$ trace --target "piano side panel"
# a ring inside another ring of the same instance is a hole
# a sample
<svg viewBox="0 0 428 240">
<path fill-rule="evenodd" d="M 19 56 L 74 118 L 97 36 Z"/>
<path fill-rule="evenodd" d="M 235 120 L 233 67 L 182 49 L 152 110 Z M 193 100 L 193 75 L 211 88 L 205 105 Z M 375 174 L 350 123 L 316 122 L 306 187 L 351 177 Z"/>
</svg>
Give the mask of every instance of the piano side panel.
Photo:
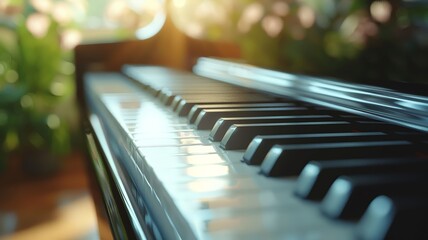
<svg viewBox="0 0 428 240">
<path fill-rule="evenodd" d="M 100 239 L 135 239 L 135 235 L 131 229 L 130 221 L 124 209 L 123 202 L 119 200 L 120 198 L 117 188 L 114 183 L 112 176 L 106 165 L 103 155 L 95 136 L 91 133 L 86 133 L 86 139 L 87 151 L 86 155 L 89 160 L 88 163 L 88 167 L 90 171 L 89 177 L 90 187 L 90 191 L 93 198 L 96 209 L 98 225 L 98 231 Z"/>
</svg>

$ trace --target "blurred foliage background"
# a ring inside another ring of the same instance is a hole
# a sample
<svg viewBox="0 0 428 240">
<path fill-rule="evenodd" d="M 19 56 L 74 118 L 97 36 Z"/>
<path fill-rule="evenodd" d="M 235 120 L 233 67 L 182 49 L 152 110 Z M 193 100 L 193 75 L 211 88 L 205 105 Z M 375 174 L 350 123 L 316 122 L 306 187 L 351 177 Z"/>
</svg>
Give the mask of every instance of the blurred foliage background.
<svg viewBox="0 0 428 240">
<path fill-rule="evenodd" d="M 0 171 L 5 168 L 10 158 L 21 158 L 25 169 L 38 174 L 44 174 L 52 172 L 60 165 L 64 156 L 79 146 L 78 111 L 74 99 L 75 86 L 74 79 L 75 70 L 72 53 L 75 46 L 81 42 L 101 42 L 122 40 L 136 37 L 135 32 L 149 24 L 156 17 L 160 8 L 162 1 L 153 0 L 137 1 L 113 0 L 109 1 L 97 0 L 90 1 L 84 0 L 0 0 Z"/>
<path fill-rule="evenodd" d="M 377 82 L 414 82 L 427 84 L 428 64 L 427 54 L 428 44 L 428 1 L 411 0 L 239 0 L 235 1 L 221 0 L 172 0 L 172 18 L 182 30 L 193 37 L 236 41 L 243 50 L 244 58 L 252 64 L 297 73 L 340 78 L 360 82 L 372 83 Z"/>
<path fill-rule="evenodd" d="M 74 89 L 73 79 L 74 67 L 70 51 L 79 40 L 79 34 L 76 29 L 71 15 L 64 14 L 68 6 L 61 4 L 56 6 L 56 10 L 49 9 L 44 5 L 30 4 L 26 1 L 4 1 L 0 7 L 1 14 L 0 23 L 0 127 L 1 158 L 0 163 L 6 164 L 6 160 L 11 153 L 29 161 L 42 161 L 38 164 L 50 163 L 41 167 L 40 171 L 48 171 L 58 165 L 60 157 L 68 153 L 71 149 L 73 139 L 71 129 L 75 123 L 77 113 L 72 100 Z M 37 167 L 30 164 L 30 168 Z"/>
</svg>

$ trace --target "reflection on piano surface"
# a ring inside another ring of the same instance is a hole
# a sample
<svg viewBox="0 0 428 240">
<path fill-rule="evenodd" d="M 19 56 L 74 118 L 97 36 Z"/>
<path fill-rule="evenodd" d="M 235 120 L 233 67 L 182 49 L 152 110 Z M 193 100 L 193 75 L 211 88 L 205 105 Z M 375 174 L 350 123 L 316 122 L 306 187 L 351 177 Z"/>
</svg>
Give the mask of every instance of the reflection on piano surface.
<svg viewBox="0 0 428 240">
<path fill-rule="evenodd" d="M 428 177 L 428 123 L 427 118 L 428 98 L 383 88 L 273 71 L 230 61 L 211 58 L 198 58 L 192 73 L 176 69 L 190 70 L 198 56 L 239 57 L 239 52 L 232 45 L 200 41 L 181 36 L 180 46 L 176 46 L 167 39 L 178 34 L 166 26 L 170 31 L 162 30 L 156 37 L 144 41 L 81 46 L 76 49 L 77 78 L 79 86 L 79 96 L 88 126 L 86 134 L 94 171 L 99 182 L 113 234 L 118 239 L 130 238 L 145 239 L 407 239 L 428 239 L 426 226 Z"/>
</svg>

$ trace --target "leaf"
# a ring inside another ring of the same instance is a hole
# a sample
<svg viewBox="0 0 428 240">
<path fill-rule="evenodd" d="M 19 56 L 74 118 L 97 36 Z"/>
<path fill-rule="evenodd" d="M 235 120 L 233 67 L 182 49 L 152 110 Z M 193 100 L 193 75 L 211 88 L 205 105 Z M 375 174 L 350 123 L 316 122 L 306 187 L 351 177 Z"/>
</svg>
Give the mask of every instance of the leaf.
<svg viewBox="0 0 428 240">
<path fill-rule="evenodd" d="M 7 84 L 2 88 L 0 90 L 0 106 L 3 105 L 8 105 L 13 104 L 19 102 L 23 95 L 24 96 L 26 92 L 26 90 L 25 89 L 21 87 L 17 87 L 16 85 L 8 84 Z"/>
<path fill-rule="evenodd" d="M 2 24 L 0 24 L 0 37 L 1 35 L 0 42 L 0 53 L 4 56 L 16 57 L 17 44 L 16 43 L 17 40 L 16 35 L 14 31 L 15 30 L 13 27 Z M 2 22 L 1 20 L 0 23 Z"/>
<path fill-rule="evenodd" d="M 19 71 L 18 71 L 22 81 L 28 86 L 30 91 L 35 92 L 45 92 L 49 88 L 57 73 L 62 59 L 62 51 L 60 47 L 58 32 L 58 25 L 52 21 L 48 31 L 44 37 L 40 38 L 34 37 L 28 30 L 23 22 L 19 24 L 18 30 L 19 40 L 19 49 L 20 63 L 18 67 Z"/>
<path fill-rule="evenodd" d="M 19 142 L 19 137 L 17 133 L 17 132 L 12 129 L 7 132 L 4 144 L 4 146 L 3 146 L 6 150 L 6 152 L 9 152 L 15 149 L 19 146 L 20 140 Z"/>
</svg>

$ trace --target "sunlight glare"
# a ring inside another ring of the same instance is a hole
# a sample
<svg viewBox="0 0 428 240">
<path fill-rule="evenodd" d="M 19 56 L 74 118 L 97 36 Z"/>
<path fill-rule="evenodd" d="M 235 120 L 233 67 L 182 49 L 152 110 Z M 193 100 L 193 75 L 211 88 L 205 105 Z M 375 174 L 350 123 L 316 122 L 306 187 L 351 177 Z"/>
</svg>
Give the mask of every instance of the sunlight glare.
<svg viewBox="0 0 428 240">
<path fill-rule="evenodd" d="M 379 22 L 383 23 L 387 22 L 390 18 L 391 17 L 392 7 L 390 3 L 386 1 L 374 1 L 370 6 L 370 12 L 373 18 Z"/>
<path fill-rule="evenodd" d="M 185 6 L 186 4 L 186 0 L 173 0 L 173 5 L 177 8 L 181 8 Z"/>
<path fill-rule="evenodd" d="M 32 0 L 30 1 L 33 7 L 38 11 L 44 13 L 49 13 L 51 10 L 53 5 L 51 0 Z"/>
<path fill-rule="evenodd" d="M 48 16 L 44 14 L 40 13 L 34 13 L 29 16 L 28 17 L 26 21 L 26 26 L 28 30 L 31 34 L 37 38 L 42 38 L 46 35 L 48 30 L 51 23 L 51 22 Z"/>
<path fill-rule="evenodd" d="M 248 32 L 251 28 L 253 24 L 260 21 L 264 14 L 264 12 L 263 5 L 259 3 L 252 3 L 244 9 L 244 10 L 241 17 L 238 22 L 238 28 L 240 32 L 244 33 Z"/>
<path fill-rule="evenodd" d="M 65 31 L 62 33 L 62 47 L 65 49 L 72 49 L 79 44 L 82 40 L 82 36 L 80 31 L 74 29 L 70 29 Z"/>
<path fill-rule="evenodd" d="M 53 18 L 59 23 L 62 24 L 66 24 L 72 21 L 73 19 L 72 13 L 71 11 L 71 7 L 68 3 L 64 2 L 58 2 L 53 6 L 52 13 Z"/>
<path fill-rule="evenodd" d="M 228 166 L 220 165 L 209 165 L 205 166 L 196 166 L 188 167 L 186 170 L 187 175 L 194 177 L 215 177 L 224 176 L 229 174 L 229 168 Z"/>
<path fill-rule="evenodd" d="M 224 161 L 221 157 L 216 154 L 209 154 L 205 155 L 192 155 L 186 156 L 186 161 L 188 164 L 195 165 L 199 165 L 214 164 L 223 163 Z"/>
<path fill-rule="evenodd" d="M 266 33 L 272 38 L 278 36 L 278 34 L 282 31 L 283 27 L 283 22 L 280 17 L 279 17 L 271 15 L 264 17 L 262 21 L 262 26 Z"/>
<path fill-rule="evenodd" d="M 289 6 L 286 2 L 280 1 L 278 1 L 273 4 L 271 10 L 277 15 L 281 17 L 284 17 L 288 15 L 289 11 L 290 11 Z"/>
<path fill-rule="evenodd" d="M 316 17 L 315 13 L 313 9 L 307 6 L 304 6 L 300 7 L 297 14 L 298 14 L 298 17 L 303 27 L 308 28 L 312 27 L 315 22 L 316 18 Z"/>
<path fill-rule="evenodd" d="M 187 184 L 188 187 L 191 191 L 196 192 L 208 192 L 221 190 L 225 188 L 230 184 L 227 183 L 229 182 L 224 179 L 197 179 L 199 180 L 192 181 Z"/>
</svg>

